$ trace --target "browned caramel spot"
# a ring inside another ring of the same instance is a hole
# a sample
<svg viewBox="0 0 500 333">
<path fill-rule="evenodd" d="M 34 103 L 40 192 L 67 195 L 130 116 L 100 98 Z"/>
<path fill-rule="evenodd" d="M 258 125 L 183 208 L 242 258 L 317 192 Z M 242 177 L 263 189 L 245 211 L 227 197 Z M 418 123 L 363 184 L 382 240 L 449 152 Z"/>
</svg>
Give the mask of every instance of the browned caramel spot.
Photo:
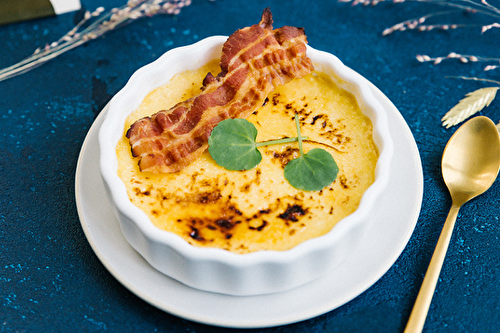
<svg viewBox="0 0 500 333">
<path fill-rule="evenodd" d="M 306 213 L 306 209 L 300 206 L 295 204 L 296 205 L 288 206 L 284 213 L 278 215 L 278 217 L 284 220 L 288 221 L 297 222 L 300 216 L 304 216 Z"/>
<path fill-rule="evenodd" d="M 265 153 L 272 153 L 273 157 L 274 157 L 273 162 L 279 162 L 282 166 L 283 168 L 287 165 L 289 161 L 299 156 L 299 149 L 297 148 L 293 148 L 288 146 L 282 151 L 270 151 Z"/>
</svg>

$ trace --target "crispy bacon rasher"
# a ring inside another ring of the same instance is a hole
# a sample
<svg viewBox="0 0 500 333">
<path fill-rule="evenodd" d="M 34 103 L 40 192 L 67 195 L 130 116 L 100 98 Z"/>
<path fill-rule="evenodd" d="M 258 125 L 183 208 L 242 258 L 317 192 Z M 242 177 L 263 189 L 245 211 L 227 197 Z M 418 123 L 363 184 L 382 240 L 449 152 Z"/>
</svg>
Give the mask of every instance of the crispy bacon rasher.
<svg viewBox="0 0 500 333">
<path fill-rule="evenodd" d="M 141 171 L 148 171 L 156 173 L 165 173 L 179 171 L 200 156 L 208 148 L 208 139 L 212 130 L 220 121 L 230 118 L 245 118 L 263 104 L 268 94 L 278 86 L 285 84 L 293 79 L 302 77 L 314 70 L 312 62 L 306 55 L 306 37 L 302 28 L 286 26 L 273 30 L 272 25 L 273 21 L 271 11 L 266 7 L 259 24 L 241 29 L 232 34 L 223 45 L 220 64 L 221 72 L 215 77 L 209 72 L 204 80 L 202 93 L 176 105 L 168 110 L 162 110 L 151 116 L 136 121 L 127 132 L 134 157 L 140 156 L 139 166 Z"/>
</svg>

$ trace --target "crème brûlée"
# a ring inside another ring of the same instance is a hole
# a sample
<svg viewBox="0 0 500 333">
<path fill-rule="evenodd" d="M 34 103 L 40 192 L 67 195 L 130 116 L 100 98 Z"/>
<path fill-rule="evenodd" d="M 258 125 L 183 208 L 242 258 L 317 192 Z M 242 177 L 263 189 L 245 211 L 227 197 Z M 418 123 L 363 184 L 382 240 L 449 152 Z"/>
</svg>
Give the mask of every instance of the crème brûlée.
<svg viewBox="0 0 500 333">
<path fill-rule="evenodd" d="M 316 148 L 323 148 L 332 154 L 339 168 L 336 180 L 320 191 L 308 192 L 293 188 L 284 177 L 284 167 L 290 160 L 299 157 L 299 148 L 296 142 L 259 148 L 263 158 L 261 163 L 253 169 L 244 171 L 229 171 L 216 164 L 207 150 L 195 161 L 178 172 L 158 174 L 139 171 L 138 158 L 133 158 L 126 132 L 134 121 L 163 109 L 169 109 L 177 103 L 200 93 L 201 83 L 207 72 L 216 73 L 220 71 L 217 59 L 198 69 L 181 73 L 173 77 L 167 84 L 152 91 L 126 120 L 123 135 L 117 146 L 118 174 L 125 184 L 131 202 L 142 210 L 156 227 L 176 234 L 195 246 L 215 247 L 238 253 L 245 253 L 264 250 L 287 250 L 305 241 L 322 235 L 330 231 L 336 223 L 356 210 L 365 191 L 374 182 L 378 151 L 372 136 L 372 122 L 361 111 L 354 96 L 339 87 L 325 73 L 315 72 L 277 88 L 269 94 L 265 104 L 246 118 L 258 129 L 257 142 L 298 136 L 293 116 L 298 113 L 302 135 L 309 137 L 303 143 L 304 152 Z"/>
</svg>

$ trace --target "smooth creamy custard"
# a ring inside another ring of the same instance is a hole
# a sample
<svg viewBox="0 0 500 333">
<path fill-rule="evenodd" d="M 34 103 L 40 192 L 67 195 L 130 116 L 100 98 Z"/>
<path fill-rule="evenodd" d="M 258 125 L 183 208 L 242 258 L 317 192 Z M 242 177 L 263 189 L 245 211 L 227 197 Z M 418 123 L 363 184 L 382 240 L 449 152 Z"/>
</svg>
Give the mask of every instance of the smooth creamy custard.
<svg viewBox="0 0 500 333">
<path fill-rule="evenodd" d="M 299 156 L 298 143 L 260 147 L 263 158 L 262 162 L 250 171 L 229 171 L 217 165 L 207 151 L 193 163 L 179 172 L 168 174 L 156 174 L 139 171 L 138 159 L 132 157 L 129 143 L 125 135 L 131 124 L 141 117 L 150 115 L 162 109 L 169 109 L 177 103 L 198 94 L 201 88 L 200 84 L 207 72 L 219 73 L 218 61 L 213 61 L 197 70 L 185 72 L 176 76 L 167 84 L 151 92 L 144 100 L 138 109 L 129 116 L 125 124 L 123 137 L 117 145 L 118 164 L 118 174 L 125 184 L 131 201 L 147 214 L 156 227 L 178 234 L 192 245 L 216 247 L 239 253 L 263 250 L 287 250 L 306 240 L 322 235 L 330 231 L 338 221 L 355 211 L 365 190 L 374 182 L 378 151 L 373 141 L 371 120 L 362 114 L 353 95 L 337 87 L 326 74 L 315 72 L 302 79 L 293 81 L 277 89 L 269 95 L 267 103 L 247 118 L 258 130 L 257 142 L 286 137 L 297 137 L 293 114 L 299 114 L 302 135 L 309 138 L 303 145 L 305 152 L 316 147 L 323 148 L 332 154 L 339 167 L 338 179 L 321 191 L 307 192 L 296 189 L 289 184 L 284 177 L 284 167 L 291 159 Z"/>
</svg>

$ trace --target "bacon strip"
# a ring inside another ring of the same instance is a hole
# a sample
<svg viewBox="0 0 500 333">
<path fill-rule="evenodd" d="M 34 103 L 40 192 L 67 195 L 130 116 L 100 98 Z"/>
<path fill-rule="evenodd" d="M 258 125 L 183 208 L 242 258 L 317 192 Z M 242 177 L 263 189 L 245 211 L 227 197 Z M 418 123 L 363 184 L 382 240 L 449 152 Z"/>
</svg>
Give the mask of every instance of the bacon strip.
<svg viewBox="0 0 500 333">
<path fill-rule="evenodd" d="M 285 84 L 293 79 L 302 77 L 314 70 L 312 62 L 306 55 L 306 37 L 302 28 L 287 26 L 274 30 L 271 11 L 267 7 L 263 13 L 260 23 L 237 31 L 231 35 L 224 44 L 220 63 L 221 72 L 215 77 L 209 72 L 203 82 L 204 88 L 200 94 L 176 105 L 169 110 L 162 110 L 151 116 L 136 121 L 126 133 L 130 141 L 133 156 L 140 157 L 139 166 L 141 171 L 160 173 L 176 172 L 188 165 L 202 154 L 208 148 L 208 139 L 212 130 L 220 121 L 230 118 L 245 118 L 263 104 L 268 94 L 278 86 Z"/>
</svg>

